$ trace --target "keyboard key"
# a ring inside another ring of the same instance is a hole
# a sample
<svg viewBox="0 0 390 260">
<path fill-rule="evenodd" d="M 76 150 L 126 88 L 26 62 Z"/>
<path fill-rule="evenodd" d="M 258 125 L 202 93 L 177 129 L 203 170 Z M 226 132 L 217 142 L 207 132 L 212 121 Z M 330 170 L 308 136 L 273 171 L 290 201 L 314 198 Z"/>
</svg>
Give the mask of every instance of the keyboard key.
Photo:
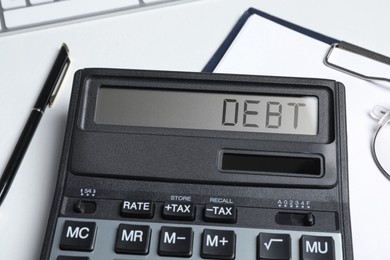
<svg viewBox="0 0 390 260">
<path fill-rule="evenodd" d="M 58 255 L 57 260 L 90 260 L 90 258 L 89 257 L 85 257 L 69 256 L 59 256 Z"/>
<path fill-rule="evenodd" d="M 236 208 L 234 205 L 224 204 L 215 204 L 209 203 L 211 204 L 206 204 L 204 215 L 204 220 L 208 222 L 233 223 L 237 222 L 236 221 Z"/>
<path fill-rule="evenodd" d="M 121 209 L 120 212 L 122 217 L 147 218 L 152 218 L 154 214 L 154 205 L 152 201 L 140 201 L 124 200 L 121 205 Z"/>
<path fill-rule="evenodd" d="M 193 233 L 192 228 L 173 227 L 169 227 L 163 226 L 161 229 L 160 234 L 158 250 L 158 254 L 162 256 L 190 257 L 192 256 L 193 238 Z"/>
<path fill-rule="evenodd" d="M 54 0 L 30 0 L 30 2 L 32 5 L 45 3 L 54 2 Z"/>
<path fill-rule="evenodd" d="M 236 240 L 236 236 L 234 231 L 215 230 L 208 229 L 204 229 L 202 237 L 202 243 L 201 254 L 202 258 L 217 259 L 235 259 Z"/>
<path fill-rule="evenodd" d="M 4 10 L 14 8 L 22 7 L 26 6 L 26 0 L 1 0 L 0 2 L 2 7 Z"/>
<path fill-rule="evenodd" d="M 289 234 L 280 234 L 264 233 L 260 233 L 258 237 L 258 243 L 257 247 L 258 253 L 258 260 L 291 260 L 291 239 Z"/>
<path fill-rule="evenodd" d="M 300 240 L 301 246 L 301 260 L 335 260 L 334 241 L 332 237 L 315 236 L 311 236 L 303 235 Z"/>
<path fill-rule="evenodd" d="M 93 251 L 96 237 L 97 230 L 97 226 L 95 222 L 88 222 L 70 221 L 66 221 L 65 220 L 60 243 L 60 248 L 63 250 L 87 251 Z"/>
<path fill-rule="evenodd" d="M 64 20 L 71 18 L 78 17 L 78 18 L 92 14 L 95 14 L 101 12 L 106 12 L 110 10 L 114 11 L 115 10 L 131 6 L 139 6 L 139 0 L 124 0 L 108 1 L 86 0 L 81 1 L 57 1 L 52 3 L 33 6 L 27 8 L 23 8 L 5 11 L 4 14 L 5 23 L 7 28 L 14 28 L 26 26 L 28 25 L 39 24 Z"/>
<path fill-rule="evenodd" d="M 115 248 L 115 252 L 125 254 L 131 254 L 146 255 L 149 253 L 149 249 L 151 233 L 151 229 L 149 226 L 141 225 L 134 225 L 120 224 L 117 233 Z"/>
<path fill-rule="evenodd" d="M 162 217 L 166 219 L 179 220 L 194 220 L 195 218 L 195 206 L 193 202 L 165 202 L 163 206 L 163 208 Z"/>
</svg>

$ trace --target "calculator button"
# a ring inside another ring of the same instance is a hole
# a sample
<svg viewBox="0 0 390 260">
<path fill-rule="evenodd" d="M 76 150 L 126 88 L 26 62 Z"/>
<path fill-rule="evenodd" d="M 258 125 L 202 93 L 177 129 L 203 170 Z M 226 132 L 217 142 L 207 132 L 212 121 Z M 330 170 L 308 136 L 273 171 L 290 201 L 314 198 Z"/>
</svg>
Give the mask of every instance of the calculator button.
<svg viewBox="0 0 390 260">
<path fill-rule="evenodd" d="M 93 251 L 96 237 L 97 230 L 97 226 L 95 222 L 86 222 L 70 221 L 66 221 L 65 220 L 60 243 L 60 248 L 63 250 L 87 251 Z"/>
<path fill-rule="evenodd" d="M 291 260 L 291 239 L 289 234 L 280 234 L 264 233 L 260 233 L 258 237 L 258 260 Z"/>
<path fill-rule="evenodd" d="M 202 241 L 201 256 L 202 258 L 217 259 L 235 259 L 236 236 L 234 231 L 214 230 L 208 229 L 204 229 L 202 236 Z"/>
<path fill-rule="evenodd" d="M 149 252 L 150 239 L 151 233 L 151 229 L 149 226 L 139 225 L 134 225 L 120 224 L 117 233 L 115 248 L 115 252 L 119 253 L 128 254 L 132 254 L 147 255 Z"/>
<path fill-rule="evenodd" d="M 195 218 L 195 206 L 193 202 L 165 202 L 163 206 L 162 217 L 166 219 L 179 220 L 194 220 Z"/>
<path fill-rule="evenodd" d="M 218 204 L 208 203 L 210 204 L 206 204 L 204 214 L 204 220 L 208 222 L 212 222 L 231 223 L 235 223 L 236 221 L 237 211 L 235 205 L 228 205 Z"/>
<path fill-rule="evenodd" d="M 85 257 L 69 256 L 59 256 L 58 255 L 57 260 L 90 260 L 90 258 L 89 257 Z"/>
<path fill-rule="evenodd" d="M 334 260 L 335 258 L 334 245 L 334 241 L 332 237 L 315 236 L 311 236 L 303 235 L 300 240 L 301 246 L 301 260 Z"/>
<path fill-rule="evenodd" d="M 193 232 L 192 228 L 170 227 L 163 226 L 161 229 L 160 234 L 158 250 L 158 254 L 162 256 L 192 257 L 193 237 Z"/>
<path fill-rule="evenodd" d="M 153 202 L 148 200 L 144 201 L 143 201 L 124 200 L 121 205 L 121 211 L 120 209 L 121 216 L 125 217 L 144 218 L 152 218 L 154 214 L 154 206 Z"/>
</svg>

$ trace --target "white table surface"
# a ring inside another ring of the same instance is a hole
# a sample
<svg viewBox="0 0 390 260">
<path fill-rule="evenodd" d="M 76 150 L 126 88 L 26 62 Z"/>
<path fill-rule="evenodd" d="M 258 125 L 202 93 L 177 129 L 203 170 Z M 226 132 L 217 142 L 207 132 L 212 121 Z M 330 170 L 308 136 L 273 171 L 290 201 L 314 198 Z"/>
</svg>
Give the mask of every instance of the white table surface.
<svg viewBox="0 0 390 260">
<path fill-rule="evenodd" d="M 86 22 L 24 33 L 0 37 L 0 173 L 4 168 L 61 44 L 65 41 L 69 47 L 72 63 L 54 107 L 46 111 L 31 143 L 8 195 L 0 210 L 0 259 L 26 260 L 39 258 L 42 243 L 55 185 L 63 139 L 73 74 L 78 69 L 89 67 L 112 67 L 117 68 L 201 71 L 212 55 L 220 45 L 244 11 L 253 7 L 327 35 L 350 42 L 386 55 L 390 57 L 390 18 L 389 14 L 390 2 L 386 0 L 349 0 L 339 1 L 333 0 L 323 1 L 301 0 L 284 1 L 280 0 L 201 0 L 181 5 L 170 6 L 160 9 L 154 9 L 101 19 L 96 22 Z M 374 167 L 370 173 L 373 182 L 360 183 L 351 181 L 351 205 L 355 260 L 382 260 L 389 259 L 390 227 L 390 210 L 388 204 L 390 193 L 390 183 Z M 350 179 L 358 172 L 350 172 Z M 363 127 L 374 128 L 374 123 Z M 349 117 L 355 111 L 347 111 Z M 390 90 L 388 106 L 390 107 Z"/>
</svg>

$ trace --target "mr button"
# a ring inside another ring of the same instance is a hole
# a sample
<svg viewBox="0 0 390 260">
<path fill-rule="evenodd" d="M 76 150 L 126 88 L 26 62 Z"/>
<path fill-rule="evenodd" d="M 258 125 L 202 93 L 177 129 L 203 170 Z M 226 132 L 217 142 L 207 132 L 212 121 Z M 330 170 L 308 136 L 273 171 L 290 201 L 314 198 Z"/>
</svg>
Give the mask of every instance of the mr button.
<svg viewBox="0 0 390 260">
<path fill-rule="evenodd" d="M 137 225 L 120 224 L 118 229 L 116 242 L 115 247 L 115 252 L 119 253 L 128 254 L 135 254 L 144 255 L 148 254 L 149 250 L 150 239 L 151 233 L 151 229 L 149 226 Z"/>
<path fill-rule="evenodd" d="M 60 249 L 64 250 L 87 251 L 91 252 L 94 248 L 94 245 L 97 231 L 97 227 L 95 222 L 86 222 L 70 221 L 66 221 L 65 220 L 60 243 Z"/>
<path fill-rule="evenodd" d="M 236 207 L 233 205 L 218 204 L 208 203 L 210 204 L 206 204 L 204 215 L 204 220 L 208 222 L 214 222 L 231 223 L 235 223 L 236 221 Z"/>
</svg>

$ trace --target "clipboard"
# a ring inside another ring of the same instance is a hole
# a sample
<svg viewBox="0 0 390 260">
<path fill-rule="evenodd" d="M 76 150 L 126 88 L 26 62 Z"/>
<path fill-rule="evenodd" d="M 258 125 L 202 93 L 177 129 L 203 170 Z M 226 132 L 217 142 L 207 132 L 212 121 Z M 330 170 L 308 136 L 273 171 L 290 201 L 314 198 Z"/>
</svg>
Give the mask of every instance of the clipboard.
<svg viewBox="0 0 390 260">
<path fill-rule="evenodd" d="M 360 258 L 369 258 L 382 259 L 388 257 L 386 252 L 388 237 L 387 231 L 390 227 L 390 223 L 386 223 L 379 228 L 373 228 L 372 225 L 367 225 L 367 221 L 372 220 L 372 212 L 380 212 L 382 219 L 390 219 L 390 209 L 383 206 L 390 195 L 389 182 L 374 162 L 370 147 L 377 123 L 370 115 L 373 107 L 379 105 L 390 108 L 390 58 L 339 39 L 333 38 L 287 21 L 256 9 L 250 8 L 244 13 L 204 68 L 203 72 L 267 75 L 324 78 L 332 79 L 344 83 L 346 90 L 349 180 L 350 204 L 354 254 Z M 373 256 L 366 237 L 376 238 L 372 240 L 378 250 Z M 363 72 L 358 67 L 363 64 Z"/>
<path fill-rule="evenodd" d="M 250 8 L 244 13 L 225 40 L 210 60 L 203 69 L 204 72 L 210 72 L 214 71 L 218 64 L 226 53 L 249 18 L 253 15 L 257 15 L 291 30 L 330 45 L 328 50 L 323 60 L 325 65 L 337 70 L 341 71 L 365 80 L 380 81 L 385 81 L 390 82 L 390 77 L 385 77 L 368 75 L 351 68 L 335 63 L 331 61 L 331 56 L 335 49 L 343 50 L 390 66 L 390 57 L 386 56 L 350 43 L 349 42 L 336 39 L 303 27 L 287 21 L 254 8 Z"/>
</svg>

